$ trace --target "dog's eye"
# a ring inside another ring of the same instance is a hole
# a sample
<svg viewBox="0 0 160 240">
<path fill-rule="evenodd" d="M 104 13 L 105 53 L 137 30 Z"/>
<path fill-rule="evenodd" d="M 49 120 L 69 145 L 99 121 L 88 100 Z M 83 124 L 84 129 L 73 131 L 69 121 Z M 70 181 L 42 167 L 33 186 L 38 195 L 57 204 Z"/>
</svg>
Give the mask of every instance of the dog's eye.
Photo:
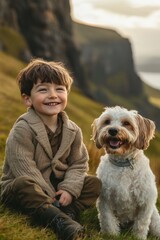
<svg viewBox="0 0 160 240">
<path fill-rule="evenodd" d="M 123 126 L 129 126 L 131 124 L 127 121 L 124 121 L 123 124 Z"/>
<path fill-rule="evenodd" d="M 104 124 L 107 125 L 109 125 L 111 121 L 109 120 L 111 119 L 106 119 L 108 120 L 105 120 Z"/>
</svg>

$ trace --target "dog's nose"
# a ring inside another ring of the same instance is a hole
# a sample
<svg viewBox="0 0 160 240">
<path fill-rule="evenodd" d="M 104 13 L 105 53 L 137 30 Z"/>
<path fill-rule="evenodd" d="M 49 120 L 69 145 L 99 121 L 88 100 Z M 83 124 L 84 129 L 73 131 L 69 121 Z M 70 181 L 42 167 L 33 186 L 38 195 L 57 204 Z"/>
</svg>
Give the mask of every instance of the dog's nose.
<svg viewBox="0 0 160 240">
<path fill-rule="evenodd" d="M 118 130 L 114 128 L 110 128 L 108 131 L 108 133 L 112 136 L 116 136 L 118 132 Z"/>
</svg>

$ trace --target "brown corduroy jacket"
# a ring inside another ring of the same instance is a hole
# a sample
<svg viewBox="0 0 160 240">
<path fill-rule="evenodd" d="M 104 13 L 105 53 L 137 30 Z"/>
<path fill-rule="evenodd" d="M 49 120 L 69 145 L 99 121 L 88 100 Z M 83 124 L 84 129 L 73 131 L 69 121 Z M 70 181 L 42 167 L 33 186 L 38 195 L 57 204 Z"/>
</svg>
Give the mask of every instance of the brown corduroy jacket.
<svg viewBox="0 0 160 240">
<path fill-rule="evenodd" d="M 44 124 L 34 110 L 31 107 L 28 112 L 19 117 L 11 130 L 6 143 L 6 152 L 1 181 L 1 195 L 3 195 L 8 188 L 10 183 L 12 183 L 15 178 L 22 176 L 31 176 L 41 188 L 51 197 L 55 197 L 55 190 L 50 181 L 50 175 L 53 170 L 56 177 L 63 180 L 58 184 L 58 189 L 62 189 L 71 193 L 75 198 L 79 197 L 82 189 L 85 176 L 88 170 L 88 155 L 87 150 L 83 142 L 81 130 L 75 123 L 70 120 L 65 112 L 62 112 L 63 125 L 62 129 L 62 139 L 60 147 L 54 157 L 52 155 L 52 151 Z"/>
</svg>

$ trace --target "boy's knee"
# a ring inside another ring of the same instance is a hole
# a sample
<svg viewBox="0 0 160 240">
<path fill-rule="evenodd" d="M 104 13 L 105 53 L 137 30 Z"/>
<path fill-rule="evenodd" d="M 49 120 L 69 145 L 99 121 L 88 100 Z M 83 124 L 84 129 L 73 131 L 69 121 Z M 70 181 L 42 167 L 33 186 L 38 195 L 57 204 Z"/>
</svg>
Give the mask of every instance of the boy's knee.
<svg viewBox="0 0 160 240">
<path fill-rule="evenodd" d="M 95 184 L 97 189 L 98 195 L 99 197 L 102 187 L 102 183 L 100 179 L 96 177 Z"/>
<path fill-rule="evenodd" d="M 100 179 L 95 176 L 87 176 L 85 179 L 85 183 L 92 192 L 92 193 L 96 192 L 95 193 L 98 197 L 100 193 L 102 188 L 102 183 Z"/>
<path fill-rule="evenodd" d="M 2 193 L 1 198 L 2 203 L 13 206 L 17 208 L 17 207 L 14 203 L 18 202 L 19 204 L 19 197 L 20 193 L 23 193 L 27 192 L 29 188 L 30 189 L 33 188 L 33 187 L 35 184 L 34 180 L 31 178 L 27 176 L 21 176 L 19 177 L 18 177 L 10 184 L 8 186 L 5 191 L 5 192 Z M 25 194 L 21 194 L 23 195 Z"/>
<path fill-rule="evenodd" d="M 102 188 L 102 183 L 100 179 L 96 177 L 94 177 L 93 184 L 94 188 L 95 187 L 97 195 L 99 196 Z"/>
</svg>

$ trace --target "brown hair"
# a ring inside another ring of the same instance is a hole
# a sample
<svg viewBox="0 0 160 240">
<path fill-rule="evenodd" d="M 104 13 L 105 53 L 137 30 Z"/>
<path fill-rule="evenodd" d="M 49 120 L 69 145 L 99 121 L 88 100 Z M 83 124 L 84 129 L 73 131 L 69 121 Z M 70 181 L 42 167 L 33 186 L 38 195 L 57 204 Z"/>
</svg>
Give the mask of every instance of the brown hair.
<svg viewBox="0 0 160 240">
<path fill-rule="evenodd" d="M 18 73 L 17 79 L 21 94 L 25 93 L 26 95 L 30 96 L 30 94 L 34 84 L 36 84 L 39 79 L 41 82 L 54 83 L 60 85 L 64 85 L 69 93 L 73 81 L 72 77 L 71 77 L 69 72 L 64 66 L 61 62 L 47 61 L 46 61 L 42 59 L 32 59 L 30 63 L 23 69 Z"/>
</svg>

